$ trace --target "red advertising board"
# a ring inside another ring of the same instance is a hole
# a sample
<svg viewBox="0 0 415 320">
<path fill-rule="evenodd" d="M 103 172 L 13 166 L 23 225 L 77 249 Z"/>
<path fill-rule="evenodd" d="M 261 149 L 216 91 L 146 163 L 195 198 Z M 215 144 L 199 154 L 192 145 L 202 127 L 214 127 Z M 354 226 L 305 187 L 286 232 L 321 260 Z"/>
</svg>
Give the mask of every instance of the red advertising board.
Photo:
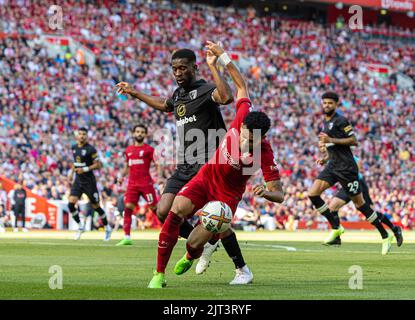
<svg viewBox="0 0 415 320">
<path fill-rule="evenodd" d="M 26 205 L 26 221 L 31 221 L 32 217 L 36 215 L 44 215 L 47 223 L 52 229 L 56 229 L 57 225 L 57 218 L 58 208 L 54 205 L 50 203 L 46 199 L 35 194 L 28 189 L 24 188 L 27 194 Z M 0 182 L 5 190 L 8 192 L 13 189 L 16 184 L 17 183 L 0 175 Z"/>
</svg>

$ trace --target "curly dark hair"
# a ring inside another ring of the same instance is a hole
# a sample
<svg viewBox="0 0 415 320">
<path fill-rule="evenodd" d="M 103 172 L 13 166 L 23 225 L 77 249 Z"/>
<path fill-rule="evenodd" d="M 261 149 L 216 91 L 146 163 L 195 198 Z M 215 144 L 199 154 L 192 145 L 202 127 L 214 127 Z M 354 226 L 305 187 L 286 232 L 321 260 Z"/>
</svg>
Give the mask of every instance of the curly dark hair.
<svg viewBox="0 0 415 320">
<path fill-rule="evenodd" d="M 148 133 L 148 130 L 146 126 L 142 124 L 138 124 L 134 126 L 132 130 L 133 133 L 136 129 L 137 128 L 142 128 L 144 129 L 146 134 Z"/>
<path fill-rule="evenodd" d="M 261 135 L 265 135 L 268 131 L 269 130 L 271 125 L 271 121 L 269 117 L 263 112 L 259 111 L 252 111 L 254 112 L 249 112 L 246 116 L 243 122 L 243 123 L 249 130 L 260 129 L 261 131 Z"/>
</svg>

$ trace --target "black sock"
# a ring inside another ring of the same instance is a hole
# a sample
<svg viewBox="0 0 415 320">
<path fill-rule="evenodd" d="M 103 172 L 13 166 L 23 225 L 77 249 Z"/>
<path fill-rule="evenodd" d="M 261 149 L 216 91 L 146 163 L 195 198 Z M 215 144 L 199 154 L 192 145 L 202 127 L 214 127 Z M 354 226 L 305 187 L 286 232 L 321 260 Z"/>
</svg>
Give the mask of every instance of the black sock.
<svg viewBox="0 0 415 320">
<path fill-rule="evenodd" d="M 367 220 L 368 221 L 373 225 L 374 225 L 381 235 L 382 238 L 384 239 L 388 237 L 388 233 L 387 232 L 384 228 L 376 212 L 373 211 L 369 204 L 365 203 L 362 207 L 358 208 L 357 209 L 364 214 Z"/>
<path fill-rule="evenodd" d="M 186 219 L 184 219 L 183 222 L 180 227 L 179 232 L 179 236 L 185 239 L 187 239 L 194 228 L 190 222 Z"/>
<path fill-rule="evenodd" d="M 74 204 L 69 202 L 68 207 L 73 219 L 79 224 L 80 224 L 80 217 L 78 211 L 76 209 Z"/>
<path fill-rule="evenodd" d="M 232 260 L 234 263 L 236 268 L 241 268 L 245 266 L 246 265 L 243 257 L 237 240 L 236 235 L 233 231 L 232 234 L 226 237 L 227 238 L 222 238 L 221 241 L 228 255 Z"/>
<path fill-rule="evenodd" d="M 337 213 L 336 215 L 331 212 L 330 211 L 326 203 L 322 200 L 320 196 L 309 196 L 310 199 L 317 211 L 325 217 L 328 221 L 332 228 L 333 229 L 338 229 L 340 225 L 340 221 Z"/>
<path fill-rule="evenodd" d="M 334 228 L 334 229 L 338 229 L 340 225 L 340 219 L 338 213 L 338 211 L 331 211 L 333 222 L 334 225 L 338 227 Z"/>
<path fill-rule="evenodd" d="M 94 211 L 98 212 L 98 213 L 101 218 L 104 225 L 105 226 L 109 225 L 108 224 L 107 218 L 104 210 L 100 207 L 99 207 Z"/>
<path fill-rule="evenodd" d="M 396 227 L 386 216 L 381 213 L 377 212 L 378 217 L 382 223 L 386 225 L 393 231 L 397 230 L 396 229 Z"/>
</svg>

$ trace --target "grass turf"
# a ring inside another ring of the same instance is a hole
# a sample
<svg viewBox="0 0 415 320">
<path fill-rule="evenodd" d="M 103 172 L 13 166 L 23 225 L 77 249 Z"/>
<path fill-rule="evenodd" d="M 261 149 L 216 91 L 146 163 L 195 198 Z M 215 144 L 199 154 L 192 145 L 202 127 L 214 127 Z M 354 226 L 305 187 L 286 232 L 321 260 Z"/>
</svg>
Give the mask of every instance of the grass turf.
<svg viewBox="0 0 415 320">
<path fill-rule="evenodd" d="M 234 277 L 234 268 L 223 247 L 215 253 L 210 267 L 204 275 L 195 275 L 195 265 L 184 275 L 176 276 L 172 270 L 176 261 L 180 259 L 185 250 L 184 241 L 179 241 L 173 253 L 167 269 L 166 277 L 168 285 L 165 289 L 157 290 L 146 288 L 155 267 L 157 240 L 134 240 L 134 246 L 116 247 L 117 239 L 104 244 L 101 240 L 83 240 L 79 241 L 56 239 L 32 239 L 0 239 L 0 299 L 181 299 L 415 299 L 415 244 L 409 243 L 400 248 L 393 244 L 392 253 L 386 256 L 380 256 L 380 243 L 345 243 L 339 248 L 327 248 L 316 242 L 307 242 L 239 241 L 246 261 L 254 274 L 254 284 L 235 288 L 227 283 Z M 349 267 L 355 265 L 361 266 L 363 270 L 363 290 L 353 290 L 349 289 Z M 63 290 L 53 290 L 49 288 L 49 268 L 53 265 L 60 265 L 63 271 Z"/>
</svg>

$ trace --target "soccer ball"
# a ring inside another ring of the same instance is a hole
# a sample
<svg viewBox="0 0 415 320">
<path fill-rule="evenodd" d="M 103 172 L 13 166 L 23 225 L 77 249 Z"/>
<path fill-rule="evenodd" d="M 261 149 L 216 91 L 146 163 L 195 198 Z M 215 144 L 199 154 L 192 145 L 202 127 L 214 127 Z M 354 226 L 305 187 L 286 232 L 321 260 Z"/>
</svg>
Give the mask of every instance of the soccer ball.
<svg viewBox="0 0 415 320">
<path fill-rule="evenodd" d="M 229 229 L 232 219 L 232 211 L 229 206 L 225 203 L 220 201 L 211 201 L 206 204 L 203 208 L 199 210 L 199 214 L 201 222 L 205 229 L 211 232 L 216 233 L 221 233 Z"/>
</svg>

